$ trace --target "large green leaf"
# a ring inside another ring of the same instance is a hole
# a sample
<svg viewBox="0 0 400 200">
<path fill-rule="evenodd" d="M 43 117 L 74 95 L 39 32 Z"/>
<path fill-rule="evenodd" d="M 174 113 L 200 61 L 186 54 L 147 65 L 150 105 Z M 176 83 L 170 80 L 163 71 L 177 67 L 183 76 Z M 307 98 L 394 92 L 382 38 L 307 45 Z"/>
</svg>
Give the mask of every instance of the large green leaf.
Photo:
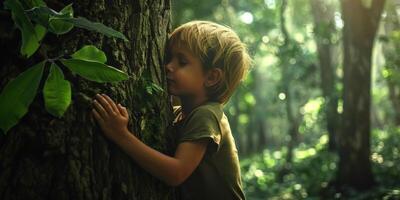
<svg viewBox="0 0 400 200">
<path fill-rule="evenodd" d="M 51 114 L 57 117 L 62 117 L 65 112 L 69 106 L 71 102 L 71 87 L 69 81 L 64 80 L 64 76 L 62 71 L 57 65 L 53 63 L 50 68 L 50 72 L 46 81 L 43 89 L 43 93 L 46 110 Z"/>
<path fill-rule="evenodd" d="M 95 31 L 103 34 L 109 37 L 114 37 L 122 39 L 126 41 L 128 41 L 128 40 L 122 33 L 115 30 L 109 27 L 108 27 L 101 23 L 96 22 L 92 22 L 83 17 L 73 18 L 60 17 L 56 17 L 54 18 L 59 18 L 64 20 L 64 21 L 72 23 L 74 26 L 82 28 L 89 30 Z"/>
<path fill-rule="evenodd" d="M 9 82 L 8 83 L 3 90 L 0 95 L 0 128 L 6 133 L 11 127 L 15 126 L 18 122 L 27 112 L 29 107 L 33 100 L 36 95 L 39 84 L 42 77 L 45 61 L 43 61 L 28 69 Z"/>
<path fill-rule="evenodd" d="M 64 20 L 54 17 L 51 16 L 49 19 L 49 30 L 54 33 L 59 35 L 64 34 L 68 32 L 73 28 L 73 24 Z M 59 14 L 65 17 L 69 17 L 72 18 L 73 16 L 73 11 L 72 4 L 69 4 L 60 11 Z"/>
<path fill-rule="evenodd" d="M 79 50 L 75 52 L 75 53 L 71 55 L 72 58 L 77 59 L 91 61 L 97 62 L 104 63 L 107 61 L 107 58 L 104 52 L 92 45 L 86 45 Z"/>
<path fill-rule="evenodd" d="M 74 59 L 61 59 L 60 61 L 66 66 L 73 72 L 78 74 L 86 79 L 102 83 L 105 82 L 115 82 L 125 80 L 127 80 L 129 76 L 127 74 L 120 70 L 102 63 L 84 60 Z"/>
<path fill-rule="evenodd" d="M 36 7 L 26 11 L 30 18 L 38 23 L 42 24 L 46 27 L 49 26 L 49 20 L 54 21 L 67 23 L 72 24 L 77 27 L 101 33 L 109 37 L 114 37 L 122 39 L 128 42 L 128 40 L 122 33 L 115 30 L 101 23 L 96 22 L 92 22 L 83 17 L 73 18 L 67 10 L 63 13 L 55 11 L 47 7 Z"/>
<path fill-rule="evenodd" d="M 13 20 L 17 27 L 20 29 L 22 37 L 22 43 L 20 51 L 22 55 L 28 58 L 34 53 L 35 53 L 39 46 L 40 46 L 39 41 L 39 39 L 37 38 L 35 29 L 33 25 L 25 13 L 22 6 L 18 0 L 6 0 L 4 3 L 4 7 L 7 9 L 11 10 Z"/>
</svg>

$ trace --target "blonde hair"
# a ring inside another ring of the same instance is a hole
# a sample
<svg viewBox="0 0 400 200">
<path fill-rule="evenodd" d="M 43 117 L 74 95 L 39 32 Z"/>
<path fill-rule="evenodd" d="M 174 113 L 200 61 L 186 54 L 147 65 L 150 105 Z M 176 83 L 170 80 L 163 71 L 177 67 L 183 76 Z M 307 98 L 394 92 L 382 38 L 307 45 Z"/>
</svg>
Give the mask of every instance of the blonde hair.
<svg viewBox="0 0 400 200">
<path fill-rule="evenodd" d="M 191 21 L 180 26 L 171 33 L 169 39 L 169 46 L 173 44 L 180 45 L 184 45 L 194 54 L 199 57 L 203 65 L 205 71 L 215 68 L 219 68 L 223 71 L 221 80 L 216 84 L 210 87 L 206 88 L 208 97 L 212 100 L 225 104 L 229 99 L 239 84 L 247 74 L 251 64 L 252 60 L 248 53 L 246 45 L 242 43 L 239 37 L 231 28 L 208 21 Z"/>
</svg>

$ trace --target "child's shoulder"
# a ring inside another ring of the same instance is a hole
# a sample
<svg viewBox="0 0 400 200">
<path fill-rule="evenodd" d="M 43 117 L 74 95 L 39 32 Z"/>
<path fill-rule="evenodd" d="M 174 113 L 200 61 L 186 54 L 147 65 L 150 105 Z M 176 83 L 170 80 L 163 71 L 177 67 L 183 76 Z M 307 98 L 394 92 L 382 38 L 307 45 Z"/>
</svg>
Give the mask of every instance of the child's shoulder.
<svg viewBox="0 0 400 200">
<path fill-rule="evenodd" d="M 220 119 L 222 117 L 223 113 L 223 105 L 217 102 L 207 102 L 195 108 L 191 111 L 187 117 L 187 118 L 208 117 L 214 116 L 218 119 Z M 173 106 L 173 112 L 176 118 L 179 115 L 182 110 L 182 107 L 180 106 Z"/>
<path fill-rule="evenodd" d="M 209 116 L 207 117 L 214 116 L 218 118 L 220 118 L 221 117 L 223 113 L 223 109 L 222 104 L 221 104 L 217 102 L 208 102 L 204 104 L 197 107 L 192 111 L 190 115 L 194 115 Z"/>
</svg>

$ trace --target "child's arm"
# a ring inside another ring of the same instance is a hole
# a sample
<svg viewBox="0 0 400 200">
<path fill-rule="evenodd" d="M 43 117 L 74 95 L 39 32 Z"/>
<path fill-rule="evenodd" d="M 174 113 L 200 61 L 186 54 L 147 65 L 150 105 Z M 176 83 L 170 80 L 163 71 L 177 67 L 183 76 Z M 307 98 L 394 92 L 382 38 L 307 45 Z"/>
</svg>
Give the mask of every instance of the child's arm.
<svg viewBox="0 0 400 200">
<path fill-rule="evenodd" d="M 162 180 L 169 185 L 174 186 L 180 185 L 187 177 L 191 175 L 195 168 L 197 167 L 205 153 L 208 141 L 206 140 L 201 140 L 194 142 L 184 142 L 179 144 L 175 153 L 174 158 L 161 153 L 146 145 L 133 135 L 127 128 L 129 117 L 127 110 L 119 104 L 116 106 L 112 99 L 105 95 L 96 95 L 96 100 L 94 102 L 95 109 L 93 109 L 93 114 L 106 136 L 117 144 L 143 168 L 154 176 Z"/>
</svg>

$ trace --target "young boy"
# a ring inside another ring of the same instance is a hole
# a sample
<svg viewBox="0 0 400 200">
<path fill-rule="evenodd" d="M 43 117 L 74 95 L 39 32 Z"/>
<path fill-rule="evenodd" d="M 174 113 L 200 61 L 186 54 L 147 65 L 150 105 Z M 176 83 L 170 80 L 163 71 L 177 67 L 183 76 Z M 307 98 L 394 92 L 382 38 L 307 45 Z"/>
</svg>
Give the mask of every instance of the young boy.
<svg viewBox="0 0 400 200">
<path fill-rule="evenodd" d="M 193 21 L 182 25 L 172 32 L 168 44 L 166 69 L 169 94 L 180 98 L 181 106 L 174 107 L 174 113 L 176 117 L 173 123 L 177 144 L 175 155 L 171 157 L 155 150 L 141 142 L 127 128 L 129 117 L 126 108 L 119 104 L 117 105 L 106 95 L 97 94 L 94 103 L 93 115 L 108 138 L 117 144 L 141 166 L 147 171 L 167 184 L 173 186 L 177 186 L 181 199 L 245 199 L 241 181 L 239 161 L 234 139 L 231 133 L 228 120 L 223 111 L 223 105 L 226 104 L 235 89 L 248 71 L 251 61 L 245 46 L 240 40 L 236 33 L 229 28 L 209 21 Z"/>
</svg>

